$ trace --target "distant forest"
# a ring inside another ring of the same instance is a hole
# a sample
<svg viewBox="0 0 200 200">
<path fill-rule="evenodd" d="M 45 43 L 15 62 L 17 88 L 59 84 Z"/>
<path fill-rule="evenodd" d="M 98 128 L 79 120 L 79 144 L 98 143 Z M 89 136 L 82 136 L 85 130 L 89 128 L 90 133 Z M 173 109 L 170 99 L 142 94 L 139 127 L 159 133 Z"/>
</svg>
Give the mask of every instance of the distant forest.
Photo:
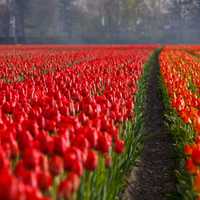
<svg viewBox="0 0 200 200">
<path fill-rule="evenodd" d="M 129 43 L 156 42 L 163 43 L 167 42 L 180 43 L 200 43 L 200 0 L 0 0 L 0 43 L 89 43 Z"/>
</svg>

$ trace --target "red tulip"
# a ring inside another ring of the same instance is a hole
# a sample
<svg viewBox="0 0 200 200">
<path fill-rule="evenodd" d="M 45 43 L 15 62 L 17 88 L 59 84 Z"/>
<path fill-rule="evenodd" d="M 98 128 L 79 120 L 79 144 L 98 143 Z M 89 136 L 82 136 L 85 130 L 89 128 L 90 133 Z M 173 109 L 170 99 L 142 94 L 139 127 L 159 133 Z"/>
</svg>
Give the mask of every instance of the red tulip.
<svg viewBox="0 0 200 200">
<path fill-rule="evenodd" d="M 119 140 L 119 139 L 115 141 L 115 152 L 120 154 L 121 153 L 123 152 L 125 147 L 124 146 L 124 141 L 123 140 Z"/>
<path fill-rule="evenodd" d="M 40 157 L 41 155 L 40 154 L 37 150 L 30 148 L 29 148 L 25 150 L 23 157 L 24 164 L 27 168 L 31 169 L 35 169 L 38 165 L 39 167 Z"/>
<path fill-rule="evenodd" d="M 193 149 L 190 145 L 186 144 L 184 147 L 184 153 L 187 155 L 192 155 Z"/>
<path fill-rule="evenodd" d="M 87 159 L 85 163 L 85 168 L 90 171 L 94 171 L 97 167 L 98 163 L 98 157 L 94 151 L 88 151 Z"/>
<path fill-rule="evenodd" d="M 71 197 L 73 189 L 72 183 L 71 181 L 67 179 L 67 180 L 62 181 L 59 185 L 58 190 L 58 196 L 61 200 L 61 198 L 68 199 Z"/>
<path fill-rule="evenodd" d="M 103 153 L 108 153 L 111 147 L 111 139 L 109 135 L 107 134 L 99 133 L 98 140 L 98 149 Z"/>
<path fill-rule="evenodd" d="M 54 156 L 50 159 L 49 164 L 49 166 L 51 174 L 54 176 L 56 176 L 60 174 L 60 172 L 61 174 L 64 168 L 64 166 L 62 158 L 58 156 Z"/>
<path fill-rule="evenodd" d="M 52 178 L 48 172 L 47 171 L 45 172 L 38 172 L 37 175 L 37 180 L 39 188 L 44 191 L 47 190 L 48 190 L 48 189 L 52 184 Z"/>
<path fill-rule="evenodd" d="M 196 165 L 194 164 L 193 160 L 189 158 L 189 159 L 186 160 L 185 167 L 188 172 L 192 174 L 196 174 L 198 169 Z"/>
<path fill-rule="evenodd" d="M 67 178 L 72 184 L 72 191 L 75 192 L 77 191 L 80 185 L 80 180 L 79 176 L 75 173 L 72 172 L 68 174 Z"/>
</svg>

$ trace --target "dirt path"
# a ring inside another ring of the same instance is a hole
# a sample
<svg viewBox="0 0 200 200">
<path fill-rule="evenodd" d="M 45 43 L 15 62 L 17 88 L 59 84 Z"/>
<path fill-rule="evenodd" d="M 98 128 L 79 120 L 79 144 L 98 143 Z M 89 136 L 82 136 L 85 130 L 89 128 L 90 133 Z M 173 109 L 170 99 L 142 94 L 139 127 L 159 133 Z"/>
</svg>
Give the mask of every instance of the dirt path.
<svg viewBox="0 0 200 200">
<path fill-rule="evenodd" d="M 163 105 L 161 99 L 161 92 L 159 89 L 159 68 L 157 63 L 155 63 L 151 70 L 149 78 L 148 91 L 148 95 L 145 114 L 145 130 L 147 134 L 147 137 L 142 155 L 140 160 L 137 164 L 133 171 L 129 180 L 129 186 L 125 194 L 125 199 L 132 200 L 162 200 L 169 199 L 165 196 L 170 193 L 175 192 L 175 180 L 173 174 L 174 165 L 174 161 L 172 157 L 173 145 L 172 141 L 168 132 L 164 127 L 163 110 L 164 112 Z"/>
</svg>

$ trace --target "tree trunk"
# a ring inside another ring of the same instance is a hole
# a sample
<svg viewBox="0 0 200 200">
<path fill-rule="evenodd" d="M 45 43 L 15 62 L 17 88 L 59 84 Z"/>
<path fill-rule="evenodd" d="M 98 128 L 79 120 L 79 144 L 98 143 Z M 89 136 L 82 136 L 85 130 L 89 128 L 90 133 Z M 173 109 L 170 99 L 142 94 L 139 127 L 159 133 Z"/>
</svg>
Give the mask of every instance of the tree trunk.
<svg viewBox="0 0 200 200">
<path fill-rule="evenodd" d="M 9 35 L 9 11 L 7 3 L 5 1 L 4 5 L 2 2 L 0 5 L 0 37 L 2 37 L 7 38 Z"/>
<path fill-rule="evenodd" d="M 16 32 L 17 42 L 23 42 L 24 40 L 25 35 L 24 30 L 24 3 L 22 1 L 16 0 L 15 1 L 15 11 L 16 27 Z"/>
</svg>

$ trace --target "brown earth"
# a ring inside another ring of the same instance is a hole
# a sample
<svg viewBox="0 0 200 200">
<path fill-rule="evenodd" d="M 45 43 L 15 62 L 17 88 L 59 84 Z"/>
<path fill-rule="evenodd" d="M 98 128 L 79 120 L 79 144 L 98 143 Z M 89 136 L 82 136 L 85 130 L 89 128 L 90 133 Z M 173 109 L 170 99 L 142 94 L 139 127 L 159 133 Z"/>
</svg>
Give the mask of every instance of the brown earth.
<svg viewBox="0 0 200 200">
<path fill-rule="evenodd" d="M 134 168 L 128 181 L 128 187 L 126 191 L 123 200 L 161 200 L 170 199 L 169 194 L 176 191 L 175 182 L 174 170 L 175 166 L 175 162 L 173 158 L 173 144 L 172 140 L 168 131 L 164 125 L 164 108 L 162 102 L 161 92 L 159 88 L 159 65 L 155 64 L 151 69 L 148 84 L 148 92 L 146 105 L 145 112 L 145 128 L 146 138 L 143 152 L 140 159 L 137 163 L 136 167 Z"/>
</svg>

